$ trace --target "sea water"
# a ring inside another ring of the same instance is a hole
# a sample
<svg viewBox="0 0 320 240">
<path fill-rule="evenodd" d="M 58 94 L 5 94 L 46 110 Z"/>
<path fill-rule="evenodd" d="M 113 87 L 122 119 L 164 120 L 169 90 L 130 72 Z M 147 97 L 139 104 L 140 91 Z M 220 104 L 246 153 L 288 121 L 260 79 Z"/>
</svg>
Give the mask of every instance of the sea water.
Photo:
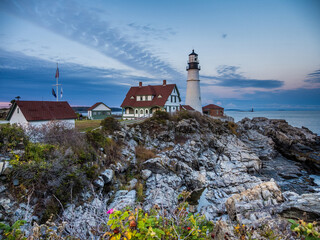
<svg viewBox="0 0 320 240">
<path fill-rule="evenodd" d="M 225 111 L 226 115 L 230 116 L 234 118 L 235 122 L 237 122 L 241 120 L 246 117 L 250 118 L 251 119 L 255 117 L 265 117 L 271 119 L 282 119 L 286 120 L 289 124 L 295 127 L 299 127 L 301 128 L 302 126 L 306 127 L 316 134 L 320 135 L 320 111 L 258 111 L 254 112 L 236 111 Z"/>
</svg>

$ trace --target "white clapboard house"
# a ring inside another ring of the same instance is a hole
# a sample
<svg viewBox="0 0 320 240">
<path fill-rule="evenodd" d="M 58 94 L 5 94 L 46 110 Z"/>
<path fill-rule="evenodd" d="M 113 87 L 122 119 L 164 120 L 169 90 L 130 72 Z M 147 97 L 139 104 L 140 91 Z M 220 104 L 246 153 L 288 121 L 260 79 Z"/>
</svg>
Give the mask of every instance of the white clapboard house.
<svg viewBox="0 0 320 240">
<path fill-rule="evenodd" d="M 19 101 L 14 102 L 10 109 L 6 120 L 10 122 L 10 124 L 18 124 L 24 126 L 31 125 L 36 127 L 53 121 L 61 123 L 70 128 L 75 128 L 75 120 L 77 117 L 74 111 L 66 101 L 56 102 L 58 101 L 21 101 L 17 100 Z"/>
</svg>

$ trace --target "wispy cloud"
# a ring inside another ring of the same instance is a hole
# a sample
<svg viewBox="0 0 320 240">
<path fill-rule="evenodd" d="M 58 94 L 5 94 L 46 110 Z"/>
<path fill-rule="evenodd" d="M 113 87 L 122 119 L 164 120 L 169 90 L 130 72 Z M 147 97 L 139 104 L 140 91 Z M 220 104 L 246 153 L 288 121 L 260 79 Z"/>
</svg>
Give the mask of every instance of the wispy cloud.
<svg viewBox="0 0 320 240">
<path fill-rule="evenodd" d="M 239 68 L 239 67 L 234 66 L 230 66 L 222 65 L 224 66 L 219 66 L 217 70 L 218 75 L 216 76 L 200 76 L 203 78 L 208 79 L 202 82 L 207 85 L 213 85 L 227 87 L 249 88 L 272 89 L 279 88 L 283 86 L 285 82 L 278 80 L 265 80 L 246 78 L 243 74 L 238 72 Z M 210 81 L 207 80 L 210 79 Z"/>
<path fill-rule="evenodd" d="M 317 70 L 307 75 L 307 80 L 306 78 L 305 82 L 312 83 L 320 83 L 320 69 L 318 70 Z"/>
<path fill-rule="evenodd" d="M 87 9 L 83 7 L 77 2 L 69 1 L 67 5 L 64 1 L 23 1 L 19 2 L 15 1 L 4 0 L 0 5 L 3 8 L 23 18 L 63 36 L 95 49 L 109 57 L 111 57 L 128 66 L 145 71 L 155 76 L 165 76 L 168 78 L 181 78 L 180 73 L 159 57 L 154 55 L 146 46 L 123 34 L 115 26 L 111 26 L 107 20 L 100 18 L 101 13 L 93 9 Z M 159 30 L 157 30 L 147 25 L 141 26 L 131 22 L 131 27 L 138 28 L 143 31 L 151 33 Z M 174 30 L 170 28 L 166 28 L 159 31 L 174 34 Z"/>
</svg>

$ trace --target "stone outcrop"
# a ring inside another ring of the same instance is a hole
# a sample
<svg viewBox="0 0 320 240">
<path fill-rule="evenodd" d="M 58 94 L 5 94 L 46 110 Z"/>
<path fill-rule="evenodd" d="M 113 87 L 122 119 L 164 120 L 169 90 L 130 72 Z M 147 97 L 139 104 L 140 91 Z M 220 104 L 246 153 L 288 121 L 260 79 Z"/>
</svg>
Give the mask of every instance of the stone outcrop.
<svg viewBox="0 0 320 240">
<path fill-rule="evenodd" d="M 261 118 L 254 118 L 251 120 L 246 118 L 238 123 L 238 131 L 241 136 L 240 138 L 250 146 L 258 151 L 256 152 L 263 158 L 272 158 L 273 153 L 272 149 L 277 151 L 287 158 L 301 162 L 316 172 L 320 173 L 320 137 L 313 133 L 308 129 L 304 127 L 300 128 L 294 127 L 290 125 L 284 120 Z"/>
<path fill-rule="evenodd" d="M 238 194 L 234 194 L 234 195 L 227 199 L 226 203 L 225 203 L 228 214 L 231 220 L 235 220 L 241 224 L 247 224 L 259 221 L 263 222 L 263 221 L 272 219 L 272 216 L 275 206 L 280 205 L 284 200 L 281 191 L 277 185 L 274 181 L 262 183 L 250 189 L 244 191 Z"/>
</svg>

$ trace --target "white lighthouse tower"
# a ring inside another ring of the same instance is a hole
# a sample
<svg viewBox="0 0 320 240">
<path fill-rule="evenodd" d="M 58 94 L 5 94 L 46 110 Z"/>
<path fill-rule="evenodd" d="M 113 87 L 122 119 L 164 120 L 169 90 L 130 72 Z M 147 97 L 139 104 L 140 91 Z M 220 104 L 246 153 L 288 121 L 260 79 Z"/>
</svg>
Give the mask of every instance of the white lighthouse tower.
<svg viewBox="0 0 320 240">
<path fill-rule="evenodd" d="M 198 54 L 196 54 L 193 49 L 191 54 L 189 54 L 189 58 L 188 65 L 186 69 L 188 72 L 187 85 L 186 100 L 185 104 L 190 106 L 197 111 L 201 113 L 202 113 L 201 96 L 200 89 L 200 85 L 199 74 L 200 68 L 198 58 Z"/>
</svg>

